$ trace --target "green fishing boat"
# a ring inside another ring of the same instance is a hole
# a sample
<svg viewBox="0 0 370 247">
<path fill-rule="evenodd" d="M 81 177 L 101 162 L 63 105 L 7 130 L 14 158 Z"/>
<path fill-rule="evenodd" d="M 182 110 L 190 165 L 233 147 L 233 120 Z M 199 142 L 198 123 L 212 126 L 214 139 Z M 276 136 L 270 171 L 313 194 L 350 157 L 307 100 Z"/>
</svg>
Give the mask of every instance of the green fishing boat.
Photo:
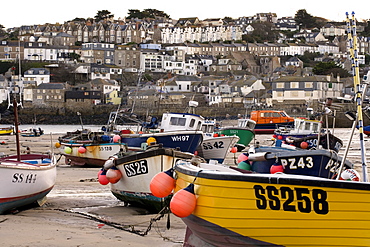
<svg viewBox="0 0 370 247">
<path fill-rule="evenodd" d="M 231 126 L 225 127 L 220 129 L 219 133 L 222 135 L 231 136 L 237 135 L 240 139 L 236 144 L 235 146 L 237 147 L 238 151 L 239 152 L 246 148 L 249 144 L 254 138 L 255 137 L 254 128 L 256 124 L 256 122 L 250 119 L 238 119 L 238 125 L 236 126 Z"/>
</svg>

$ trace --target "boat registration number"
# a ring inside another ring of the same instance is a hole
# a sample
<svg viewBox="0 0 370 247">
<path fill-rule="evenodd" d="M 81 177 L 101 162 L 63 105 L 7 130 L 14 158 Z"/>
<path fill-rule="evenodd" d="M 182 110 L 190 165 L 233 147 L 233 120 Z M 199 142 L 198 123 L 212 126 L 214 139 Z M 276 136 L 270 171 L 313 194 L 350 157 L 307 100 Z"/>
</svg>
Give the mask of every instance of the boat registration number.
<svg viewBox="0 0 370 247">
<path fill-rule="evenodd" d="M 146 160 L 139 160 L 141 161 L 136 161 L 131 163 L 125 164 L 124 167 L 127 177 L 131 177 L 148 173 L 148 165 Z"/>
<path fill-rule="evenodd" d="M 19 173 L 14 173 L 13 176 L 12 183 L 34 183 L 36 182 L 37 174 L 32 174 L 32 173 L 25 175 L 27 174 Z"/>
<path fill-rule="evenodd" d="M 211 143 L 213 142 L 204 142 L 203 141 L 202 146 L 204 150 L 219 149 L 223 149 L 224 147 L 224 143 L 221 141 L 214 141 L 216 142 Z"/>
<path fill-rule="evenodd" d="M 323 215 L 328 214 L 329 210 L 329 204 L 327 200 L 327 192 L 323 190 L 319 189 L 314 189 L 310 190 L 307 188 L 294 188 L 282 186 L 283 187 L 278 188 L 274 186 L 268 186 L 264 187 L 260 185 L 254 185 L 254 189 L 256 200 L 256 207 L 263 210 L 267 209 L 289 211 L 294 212 L 309 213 L 314 212 L 314 213 Z"/>
</svg>

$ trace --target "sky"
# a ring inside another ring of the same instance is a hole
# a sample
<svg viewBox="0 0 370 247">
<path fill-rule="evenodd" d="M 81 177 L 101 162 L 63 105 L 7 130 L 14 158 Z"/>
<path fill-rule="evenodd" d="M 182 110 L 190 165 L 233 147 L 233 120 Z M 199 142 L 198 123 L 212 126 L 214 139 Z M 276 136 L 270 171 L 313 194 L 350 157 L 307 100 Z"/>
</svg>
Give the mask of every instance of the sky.
<svg viewBox="0 0 370 247">
<path fill-rule="evenodd" d="M 367 8 L 369 5 L 368 0 L 355 0 L 356 6 L 351 6 L 344 3 L 321 0 L 299 1 L 275 0 L 253 1 L 239 0 L 229 1 L 214 1 L 214 2 L 198 0 L 176 1 L 163 0 L 151 1 L 147 0 L 135 1 L 114 0 L 102 1 L 82 1 L 76 0 L 48 1 L 44 0 L 32 1 L 21 0 L 12 5 L 12 9 L 3 6 L 0 15 L 0 24 L 6 28 L 17 27 L 24 25 L 29 25 L 51 23 L 63 23 L 77 17 L 82 18 L 93 18 L 100 10 L 108 10 L 114 15 L 114 19 L 122 18 L 128 15 L 128 9 L 136 9 L 142 11 L 145 9 L 156 9 L 164 12 L 169 15 L 173 19 L 192 17 L 197 17 L 202 20 L 208 18 L 220 18 L 229 17 L 236 18 L 244 16 L 252 16 L 258 13 L 276 13 L 278 18 L 286 16 L 294 16 L 298 10 L 305 9 L 307 13 L 313 16 L 320 17 L 335 21 L 343 21 L 346 17 L 345 13 L 354 11 L 358 21 L 370 19 L 370 14 Z M 14 8 L 18 5 L 18 9 Z"/>
</svg>

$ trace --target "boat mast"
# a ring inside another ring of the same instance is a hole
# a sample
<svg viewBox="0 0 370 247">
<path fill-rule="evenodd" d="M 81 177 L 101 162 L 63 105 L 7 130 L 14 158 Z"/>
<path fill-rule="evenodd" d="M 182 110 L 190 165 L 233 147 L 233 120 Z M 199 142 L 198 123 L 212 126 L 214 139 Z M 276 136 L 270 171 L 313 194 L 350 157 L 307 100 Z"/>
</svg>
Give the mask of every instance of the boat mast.
<svg viewBox="0 0 370 247">
<path fill-rule="evenodd" d="M 363 126 L 362 103 L 362 91 L 360 83 L 359 70 L 358 53 L 357 42 L 356 25 L 355 14 L 356 13 L 352 12 L 352 19 L 350 20 L 348 12 L 346 12 L 347 35 L 348 35 L 349 46 L 352 69 L 356 103 L 357 105 L 357 117 L 359 133 L 360 141 L 361 153 L 362 165 L 362 169 L 363 181 L 367 183 L 367 169 L 365 151 Z"/>
<path fill-rule="evenodd" d="M 16 144 L 17 156 L 17 160 L 19 161 L 21 160 L 20 151 L 20 144 L 18 128 L 19 123 L 18 118 L 18 109 L 17 102 L 15 97 L 13 97 L 14 116 L 15 133 L 16 137 Z"/>
</svg>

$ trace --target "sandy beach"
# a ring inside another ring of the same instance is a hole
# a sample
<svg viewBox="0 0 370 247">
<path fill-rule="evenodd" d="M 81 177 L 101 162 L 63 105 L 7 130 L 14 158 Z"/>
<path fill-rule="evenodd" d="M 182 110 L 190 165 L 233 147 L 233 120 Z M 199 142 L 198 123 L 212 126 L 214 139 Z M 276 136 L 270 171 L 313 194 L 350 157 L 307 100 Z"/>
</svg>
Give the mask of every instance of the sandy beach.
<svg viewBox="0 0 370 247">
<path fill-rule="evenodd" d="M 0 216 L 0 230 L 2 237 L 0 241 L 2 246 L 32 247 L 55 246 L 152 246 L 182 246 L 185 233 L 185 226 L 182 220 L 170 214 L 170 229 L 166 229 L 168 214 L 159 220 L 152 223 L 151 228 L 147 235 L 141 236 L 148 228 L 152 219 L 159 216 L 155 214 L 149 214 L 143 209 L 126 206 L 112 195 L 108 186 L 100 185 L 97 180 L 97 174 L 100 168 L 91 168 L 73 167 L 66 165 L 62 157 L 58 163 L 56 185 L 47 197 L 47 201 L 43 206 L 15 212 Z M 34 152 L 50 152 L 59 135 L 46 134 L 40 137 L 20 137 L 21 147 L 23 153 L 28 146 Z M 358 133 L 356 133 L 350 146 L 348 158 L 355 163 L 357 168 L 361 167 L 360 149 Z M 7 154 L 12 154 L 16 153 L 15 136 L 0 136 L 0 152 Z M 334 134 L 341 138 L 346 146 L 349 139 L 350 129 L 336 129 Z M 263 145 L 270 145 L 272 135 L 256 135 L 256 141 Z M 230 153 L 226 162 L 233 162 L 233 157 L 240 155 Z M 365 137 L 365 144 L 367 147 L 369 137 Z M 344 146 L 339 153 L 344 154 Z M 132 229 L 138 232 L 133 234 Z M 58 155 L 58 150 L 53 151 Z"/>
</svg>

